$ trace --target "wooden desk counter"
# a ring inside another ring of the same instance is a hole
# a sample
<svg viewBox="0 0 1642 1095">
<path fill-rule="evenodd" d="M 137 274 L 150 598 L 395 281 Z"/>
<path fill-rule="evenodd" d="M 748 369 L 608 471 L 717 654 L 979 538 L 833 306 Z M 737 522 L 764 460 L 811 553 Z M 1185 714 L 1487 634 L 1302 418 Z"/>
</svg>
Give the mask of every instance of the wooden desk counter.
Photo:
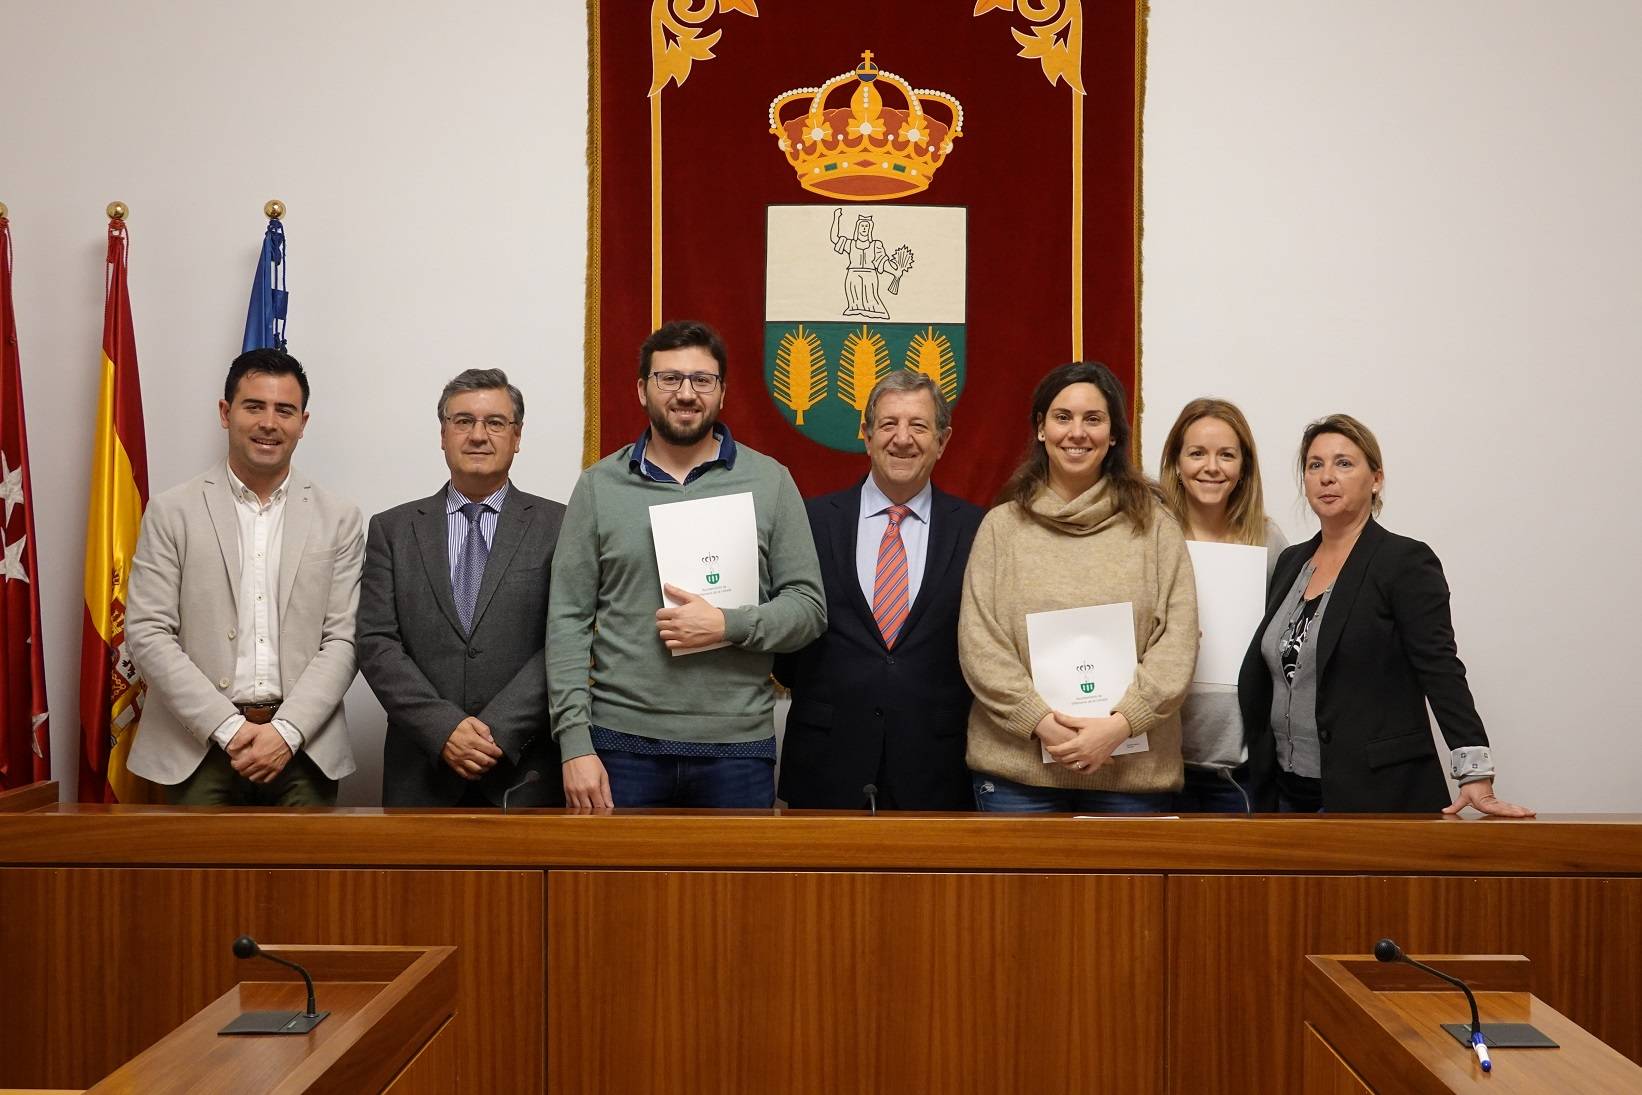
<svg viewBox="0 0 1642 1095">
<path fill-rule="evenodd" d="M 0 1085 L 85 1087 L 218 995 L 236 978 L 228 943 L 239 932 L 300 943 L 456 945 L 459 999 L 453 1027 L 463 1091 L 1275 1092 L 1300 1090 L 1300 966 L 1305 953 L 1362 953 L 1387 934 L 1413 953 L 1520 953 L 1532 959 L 1539 996 L 1634 1060 L 1642 1060 L 1642 816 L 1548 816 L 1521 822 L 1395 817 L 1194 817 L 1172 820 L 810 813 L 658 812 L 270 811 L 32 805 L 0 812 L 0 950 L 11 972 L 0 1027 Z"/>
<path fill-rule="evenodd" d="M 1346 872 L 1488 875 L 1642 874 L 1642 815 L 1552 815 L 1522 820 L 1359 815 L 1075 819 L 1066 815 L 866 814 L 811 811 L 616 811 L 590 815 L 561 810 L 498 811 L 343 809 L 321 810 L 183 809 L 64 804 L 20 813 L 0 813 L 0 864 L 404 865 L 461 867 L 872 870 L 1029 870 L 1287 873 Z"/>
</svg>

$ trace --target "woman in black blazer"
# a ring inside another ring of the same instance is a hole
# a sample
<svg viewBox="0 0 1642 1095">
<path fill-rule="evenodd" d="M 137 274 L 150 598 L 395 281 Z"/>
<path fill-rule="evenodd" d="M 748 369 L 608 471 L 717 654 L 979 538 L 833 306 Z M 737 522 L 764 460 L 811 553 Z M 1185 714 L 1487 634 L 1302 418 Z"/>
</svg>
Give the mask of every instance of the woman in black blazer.
<svg viewBox="0 0 1642 1095">
<path fill-rule="evenodd" d="M 1495 799 L 1489 743 L 1457 655 L 1449 608 L 1449 593 L 1438 558 L 1423 542 L 1390 533 L 1372 519 L 1380 511 L 1383 474 L 1379 445 L 1367 427 L 1347 415 L 1333 415 L 1307 427 L 1299 458 L 1306 496 L 1322 527 L 1317 536 L 1282 552 L 1270 581 L 1266 615 L 1240 670 L 1239 696 L 1257 810 L 1457 813 L 1469 804 L 1484 813 L 1513 817 L 1532 816 L 1531 810 Z M 1428 700 L 1450 751 L 1449 771 L 1461 784 L 1451 805 L 1426 710 Z"/>
</svg>

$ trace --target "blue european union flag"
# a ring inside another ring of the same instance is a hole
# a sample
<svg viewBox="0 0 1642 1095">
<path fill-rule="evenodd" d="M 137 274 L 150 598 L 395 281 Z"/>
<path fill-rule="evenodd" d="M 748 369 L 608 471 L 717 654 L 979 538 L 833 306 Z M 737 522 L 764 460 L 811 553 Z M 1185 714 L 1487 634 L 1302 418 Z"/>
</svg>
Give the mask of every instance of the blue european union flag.
<svg viewBox="0 0 1642 1095">
<path fill-rule="evenodd" d="M 285 236 L 280 220 L 270 218 L 263 243 L 250 297 L 242 351 L 269 347 L 286 350 L 285 330 L 288 307 L 288 296 L 285 279 Z"/>
</svg>

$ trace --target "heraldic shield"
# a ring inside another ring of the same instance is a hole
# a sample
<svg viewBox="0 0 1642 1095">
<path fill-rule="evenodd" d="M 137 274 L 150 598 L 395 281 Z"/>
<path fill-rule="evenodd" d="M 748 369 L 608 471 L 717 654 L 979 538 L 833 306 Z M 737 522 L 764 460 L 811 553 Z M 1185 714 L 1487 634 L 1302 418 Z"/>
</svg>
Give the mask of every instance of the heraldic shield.
<svg viewBox="0 0 1642 1095">
<path fill-rule="evenodd" d="M 767 208 L 764 373 L 769 394 L 790 424 L 809 439 L 838 451 L 863 452 L 860 428 L 870 390 L 893 369 L 909 368 L 926 374 L 939 385 L 949 404 L 958 402 L 965 378 L 966 211 L 963 207 L 839 204 L 771 206 Z"/>
</svg>

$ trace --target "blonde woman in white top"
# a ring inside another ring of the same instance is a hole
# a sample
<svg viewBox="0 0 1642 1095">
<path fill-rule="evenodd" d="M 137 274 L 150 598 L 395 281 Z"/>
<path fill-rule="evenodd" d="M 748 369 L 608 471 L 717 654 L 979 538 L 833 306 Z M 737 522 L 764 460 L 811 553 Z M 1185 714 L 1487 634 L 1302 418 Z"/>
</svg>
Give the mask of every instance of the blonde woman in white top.
<svg viewBox="0 0 1642 1095">
<path fill-rule="evenodd" d="M 1279 553 L 1289 545 L 1282 533 L 1265 515 L 1256 446 L 1245 416 L 1234 404 L 1218 398 L 1198 398 L 1184 406 L 1166 438 L 1158 483 L 1164 506 L 1179 523 L 1186 539 L 1267 547 L 1266 578 L 1268 582 Z M 1173 809 L 1178 812 L 1249 812 L 1250 802 L 1238 773 L 1246 755 L 1236 685 L 1193 684 L 1182 708 L 1182 751 L 1185 764 L 1184 788 L 1175 796 Z"/>
</svg>

